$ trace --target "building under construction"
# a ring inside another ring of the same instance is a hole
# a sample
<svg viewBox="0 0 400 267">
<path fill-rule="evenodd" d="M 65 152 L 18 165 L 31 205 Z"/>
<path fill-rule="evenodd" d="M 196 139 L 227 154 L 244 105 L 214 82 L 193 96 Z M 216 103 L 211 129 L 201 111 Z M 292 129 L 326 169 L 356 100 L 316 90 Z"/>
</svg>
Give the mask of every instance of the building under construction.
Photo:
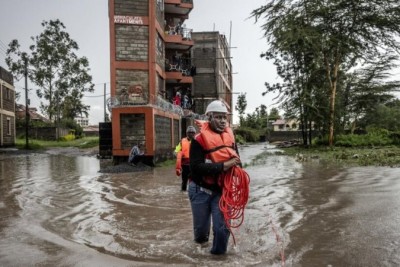
<svg viewBox="0 0 400 267">
<path fill-rule="evenodd" d="M 172 157 L 173 150 L 180 140 L 187 125 L 192 124 L 194 119 L 204 112 L 206 105 L 213 100 L 222 99 L 230 108 L 232 103 L 232 86 L 230 56 L 227 42 L 224 37 L 216 32 L 204 33 L 193 33 L 193 29 L 188 29 L 185 23 L 193 7 L 193 0 L 109 0 L 111 84 L 111 97 L 107 103 L 111 114 L 111 144 L 112 157 L 119 158 L 127 157 L 132 146 L 140 143 L 144 144 L 146 156 L 157 162 Z M 100 128 L 100 146 L 101 142 L 101 126 Z"/>
</svg>

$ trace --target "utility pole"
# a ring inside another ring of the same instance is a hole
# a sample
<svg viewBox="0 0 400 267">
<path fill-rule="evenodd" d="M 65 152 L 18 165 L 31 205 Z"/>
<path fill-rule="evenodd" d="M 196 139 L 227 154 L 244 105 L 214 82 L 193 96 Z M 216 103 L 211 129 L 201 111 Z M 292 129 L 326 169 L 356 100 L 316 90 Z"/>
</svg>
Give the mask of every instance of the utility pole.
<svg viewBox="0 0 400 267">
<path fill-rule="evenodd" d="M 57 103 L 57 107 L 56 120 L 55 118 L 56 122 L 56 134 L 57 142 L 61 141 L 60 140 L 60 100 L 58 91 L 56 91 L 55 93 L 56 95 Z"/>
<path fill-rule="evenodd" d="M 29 116 L 30 118 L 29 112 L 29 108 L 28 89 L 28 61 L 26 53 L 23 54 L 24 63 L 24 67 L 25 85 L 25 148 L 28 149 L 29 147 Z"/>
<path fill-rule="evenodd" d="M 107 117 L 106 108 L 106 83 L 104 83 L 104 122 L 107 122 L 107 118 L 106 115 Z"/>
</svg>

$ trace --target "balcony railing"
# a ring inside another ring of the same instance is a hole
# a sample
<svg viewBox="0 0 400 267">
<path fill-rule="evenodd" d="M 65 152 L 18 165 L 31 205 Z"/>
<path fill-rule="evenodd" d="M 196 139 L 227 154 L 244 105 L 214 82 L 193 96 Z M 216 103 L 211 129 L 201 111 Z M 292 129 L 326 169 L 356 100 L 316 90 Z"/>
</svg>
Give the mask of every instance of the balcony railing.
<svg viewBox="0 0 400 267">
<path fill-rule="evenodd" d="M 179 5 L 179 1 L 181 3 L 189 4 L 193 4 L 193 0 L 165 0 L 165 4 L 170 4 Z"/>
<path fill-rule="evenodd" d="M 153 96 L 155 95 L 150 96 L 150 100 L 146 97 L 127 97 L 124 95 L 119 96 L 110 97 L 107 101 L 107 106 L 109 111 L 112 112 L 112 108 L 124 107 L 137 106 L 151 106 L 162 110 L 167 112 L 171 112 L 177 114 L 181 116 L 184 114 L 182 107 L 175 105 L 171 103 L 159 96 Z"/>
<path fill-rule="evenodd" d="M 191 40 L 191 34 L 193 31 L 194 30 L 189 28 L 178 26 L 180 25 L 167 25 L 167 27 L 166 31 L 168 34 L 169 35 L 181 35 L 183 40 Z"/>
<path fill-rule="evenodd" d="M 184 114 L 182 107 L 175 105 L 171 103 L 159 96 L 157 96 L 156 99 L 156 107 L 158 107 L 165 111 L 167 111 L 172 112 L 181 116 Z"/>
<path fill-rule="evenodd" d="M 183 76 L 192 76 L 196 75 L 196 67 L 192 64 L 192 60 L 188 57 L 183 56 L 174 54 L 173 56 L 169 55 L 165 60 L 165 71 L 170 72 L 181 72 Z"/>
<path fill-rule="evenodd" d="M 181 72 L 183 76 L 194 76 L 194 66 L 187 65 L 183 64 L 174 64 L 166 63 L 165 67 L 165 71 L 170 72 Z"/>
</svg>

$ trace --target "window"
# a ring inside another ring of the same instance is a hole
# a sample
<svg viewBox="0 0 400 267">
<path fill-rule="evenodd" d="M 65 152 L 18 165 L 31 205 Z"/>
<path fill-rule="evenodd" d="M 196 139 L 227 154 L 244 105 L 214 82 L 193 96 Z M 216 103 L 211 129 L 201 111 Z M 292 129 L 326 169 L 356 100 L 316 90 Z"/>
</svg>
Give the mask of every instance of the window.
<svg viewBox="0 0 400 267">
<path fill-rule="evenodd" d="M 7 135 L 11 135 L 11 122 L 10 118 L 7 118 L 7 126 L 6 124 L 7 130 Z"/>
</svg>

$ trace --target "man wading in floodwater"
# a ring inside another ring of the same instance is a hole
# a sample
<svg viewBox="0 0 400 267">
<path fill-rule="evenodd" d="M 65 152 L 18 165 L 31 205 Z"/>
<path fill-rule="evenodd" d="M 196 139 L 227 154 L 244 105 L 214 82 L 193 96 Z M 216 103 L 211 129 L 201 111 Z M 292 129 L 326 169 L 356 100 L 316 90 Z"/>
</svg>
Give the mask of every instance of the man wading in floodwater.
<svg viewBox="0 0 400 267">
<path fill-rule="evenodd" d="M 192 141 L 196 133 L 196 130 L 194 126 L 188 126 L 186 131 L 187 135 L 184 139 L 183 137 L 181 141 L 177 146 L 176 145 L 175 152 L 177 156 L 176 165 L 176 175 L 182 177 L 181 189 L 182 191 L 186 191 L 187 189 L 187 185 L 190 173 L 190 162 L 189 158 L 190 148 L 191 141 Z"/>
<path fill-rule="evenodd" d="M 222 101 L 217 100 L 212 102 L 207 106 L 206 113 L 208 117 L 208 121 L 201 126 L 200 133 L 192 140 L 190 150 L 190 164 L 192 176 L 192 180 L 189 184 L 188 193 L 191 204 L 193 218 L 194 238 L 196 243 L 206 243 L 209 239 L 210 228 L 212 219 L 213 239 L 213 244 L 210 252 L 213 254 L 226 254 L 230 232 L 219 203 L 222 195 L 224 175 L 233 167 L 241 164 L 232 130 L 228 126 L 228 111 L 225 105 Z"/>
</svg>

